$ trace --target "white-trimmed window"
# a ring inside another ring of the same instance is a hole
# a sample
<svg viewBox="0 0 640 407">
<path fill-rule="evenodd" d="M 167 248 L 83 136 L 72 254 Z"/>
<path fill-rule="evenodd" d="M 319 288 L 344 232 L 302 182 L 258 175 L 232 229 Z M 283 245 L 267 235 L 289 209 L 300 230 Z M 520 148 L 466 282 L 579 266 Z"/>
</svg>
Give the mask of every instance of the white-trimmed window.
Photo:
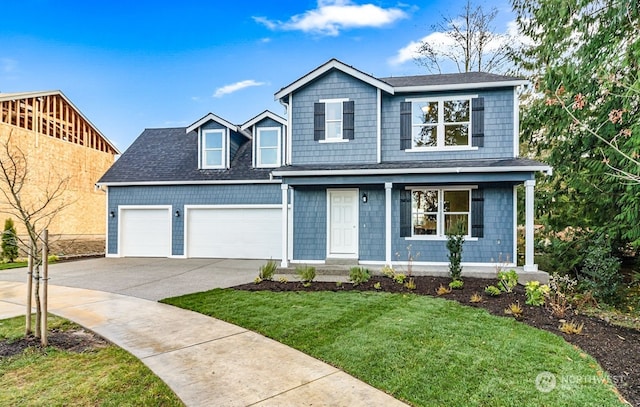
<svg viewBox="0 0 640 407">
<path fill-rule="evenodd" d="M 257 156 L 256 167 L 276 167 L 280 166 L 281 158 L 281 151 L 280 147 L 281 143 L 281 129 L 278 127 L 259 127 L 257 131 Z"/>
<path fill-rule="evenodd" d="M 325 108 L 325 140 L 339 140 L 343 138 L 342 134 L 343 132 L 343 100 L 324 100 Z"/>
<path fill-rule="evenodd" d="M 314 104 L 314 140 L 322 142 L 344 142 L 354 139 L 355 129 L 354 115 L 355 111 L 354 102 L 347 99 L 324 99 Z"/>
<path fill-rule="evenodd" d="M 226 143 L 226 137 L 225 130 L 221 129 L 214 130 L 203 130 L 201 147 L 202 153 L 202 168 L 208 169 L 225 168 L 226 164 L 226 155 L 225 151 Z"/>
<path fill-rule="evenodd" d="M 469 235 L 471 228 L 471 189 L 466 189 L 413 188 L 411 191 L 411 214 L 412 236 L 427 236 L 442 237 L 453 230 L 453 228 L 458 222 L 462 225 L 465 235 Z"/>
<path fill-rule="evenodd" d="M 471 136 L 470 132 L 471 122 L 471 97 L 456 97 L 454 98 L 420 99 L 407 100 L 412 103 L 411 110 L 412 121 L 411 123 L 412 149 L 430 148 L 471 147 Z"/>
</svg>

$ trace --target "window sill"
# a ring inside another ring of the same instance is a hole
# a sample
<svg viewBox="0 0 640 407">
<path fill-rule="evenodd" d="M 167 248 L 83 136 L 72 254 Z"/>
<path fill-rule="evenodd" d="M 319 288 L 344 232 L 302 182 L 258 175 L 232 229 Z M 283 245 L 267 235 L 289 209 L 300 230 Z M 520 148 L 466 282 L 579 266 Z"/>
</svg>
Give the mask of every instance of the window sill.
<svg viewBox="0 0 640 407">
<path fill-rule="evenodd" d="M 324 139 L 317 142 L 322 143 L 340 143 L 349 142 L 349 139 Z"/>
<path fill-rule="evenodd" d="M 420 147 L 408 149 L 404 150 L 404 151 L 412 153 L 421 152 L 438 152 L 461 151 L 473 151 L 478 150 L 478 147 L 466 146 L 451 146 L 449 147 Z"/>
<path fill-rule="evenodd" d="M 260 165 L 256 165 L 255 168 L 278 168 L 282 165 L 278 164 L 271 164 L 267 165 L 264 164 Z"/>
<path fill-rule="evenodd" d="M 447 237 L 445 236 L 432 236 L 427 235 L 423 236 L 417 236 L 407 237 L 403 238 L 406 240 L 425 241 L 447 241 Z M 475 237 L 465 236 L 465 241 L 478 241 L 479 238 Z"/>
</svg>

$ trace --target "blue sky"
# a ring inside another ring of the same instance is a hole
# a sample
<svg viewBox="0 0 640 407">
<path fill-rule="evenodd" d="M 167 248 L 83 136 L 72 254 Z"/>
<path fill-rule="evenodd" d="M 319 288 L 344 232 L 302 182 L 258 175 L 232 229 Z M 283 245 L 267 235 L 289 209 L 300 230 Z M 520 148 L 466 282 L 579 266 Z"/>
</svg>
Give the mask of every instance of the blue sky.
<svg viewBox="0 0 640 407">
<path fill-rule="evenodd" d="M 60 90 L 123 152 L 145 128 L 188 126 L 206 114 L 212 112 L 236 124 L 241 124 L 266 109 L 283 116 L 283 107 L 274 101 L 274 93 L 321 64 L 334 57 L 363 71 L 379 77 L 429 73 L 411 59 L 411 46 L 428 35 L 434 36 L 432 25 L 441 21 L 442 15 L 453 16 L 461 12 L 466 0 L 442 0 L 398 2 L 381 0 L 255 1 L 198 1 L 184 0 L 180 2 L 115 0 L 101 2 L 53 0 L 32 0 L 28 2 L 3 2 L 0 31 L 0 92 Z M 499 12 L 494 24 L 497 32 L 505 32 L 513 17 L 508 0 L 487 0 L 481 2 L 486 11 L 495 6 Z"/>
</svg>

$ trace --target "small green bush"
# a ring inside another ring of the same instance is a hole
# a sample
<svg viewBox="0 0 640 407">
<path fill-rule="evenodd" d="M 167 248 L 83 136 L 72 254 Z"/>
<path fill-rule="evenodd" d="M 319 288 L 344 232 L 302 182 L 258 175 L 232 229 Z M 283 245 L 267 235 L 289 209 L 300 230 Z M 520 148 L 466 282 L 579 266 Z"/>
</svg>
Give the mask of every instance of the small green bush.
<svg viewBox="0 0 640 407">
<path fill-rule="evenodd" d="M 449 251 L 448 259 L 450 263 L 449 268 L 450 273 L 453 280 L 460 280 L 462 269 L 461 265 L 463 246 L 465 239 L 465 232 L 464 224 L 458 221 L 447 235 L 447 241 L 446 246 Z"/>
<path fill-rule="evenodd" d="M 526 283 L 525 288 L 526 299 L 525 303 L 529 305 L 536 306 L 542 306 L 545 302 L 545 297 L 549 292 L 549 286 L 540 284 L 540 281 L 530 281 Z"/>
<path fill-rule="evenodd" d="M 381 269 L 381 273 L 385 276 L 389 278 L 393 279 L 396 273 L 392 266 L 388 265 L 386 265 Z"/>
<path fill-rule="evenodd" d="M 583 278 L 579 287 L 585 291 L 591 291 L 595 299 L 614 306 L 620 302 L 618 291 L 622 283 L 622 278 L 620 274 L 620 260 L 612 255 L 610 247 L 605 242 L 603 238 L 599 238 L 590 246 L 588 252 L 585 257 L 581 270 Z"/>
<path fill-rule="evenodd" d="M 511 293 L 518 283 L 518 276 L 516 271 L 512 269 L 508 271 L 501 271 L 497 273 L 497 277 L 499 281 L 498 288 L 504 292 Z"/>
<path fill-rule="evenodd" d="M 495 297 L 495 296 L 499 296 L 502 292 L 498 287 L 491 285 L 485 288 L 485 293 L 490 296 Z"/>
<path fill-rule="evenodd" d="M 277 264 L 274 260 L 270 260 L 264 265 L 260 266 L 259 271 L 259 273 L 258 277 L 262 280 L 273 280 L 274 275 L 277 269 Z"/>
<path fill-rule="evenodd" d="M 303 282 L 306 283 L 310 284 L 315 279 L 316 275 L 316 268 L 312 266 L 300 266 L 296 267 L 296 273 Z"/>
<path fill-rule="evenodd" d="M 401 273 L 398 273 L 393 276 L 393 280 L 397 283 L 400 284 L 404 284 L 405 278 L 406 280 L 406 275 Z"/>
<path fill-rule="evenodd" d="M 449 287 L 453 289 L 462 289 L 464 285 L 464 282 L 461 280 L 454 280 L 449 283 Z"/>
<path fill-rule="evenodd" d="M 371 276 L 370 275 L 369 270 L 363 267 L 354 266 L 350 268 L 349 280 L 356 286 L 360 284 L 368 282 Z"/>
<path fill-rule="evenodd" d="M 2 241 L 1 245 L 2 251 L 2 257 L 8 261 L 8 262 L 13 263 L 18 256 L 18 245 L 16 232 L 13 220 L 10 217 L 5 220 L 3 235 L 2 233 Z"/>
</svg>

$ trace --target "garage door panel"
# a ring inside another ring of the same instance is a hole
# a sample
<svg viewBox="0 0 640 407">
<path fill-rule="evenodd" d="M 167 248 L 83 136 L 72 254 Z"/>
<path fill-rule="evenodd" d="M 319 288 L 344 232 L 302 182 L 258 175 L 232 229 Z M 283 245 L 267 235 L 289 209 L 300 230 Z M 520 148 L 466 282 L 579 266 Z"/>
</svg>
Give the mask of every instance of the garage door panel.
<svg viewBox="0 0 640 407">
<path fill-rule="evenodd" d="M 272 208 L 200 209 L 189 209 L 187 225 L 187 252 L 189 257 L 238 258 L 260 259 L 281 258 L 281 209 Z"/>
<path fill-rule="evenodd" d="M 120 215 L 120 256 L 139 257 L 165 257 L 170 256 L 171 238 L 169 210 L 164 208 L 143 208 L 139 209 L 122 209 Z"/>
</svg>

